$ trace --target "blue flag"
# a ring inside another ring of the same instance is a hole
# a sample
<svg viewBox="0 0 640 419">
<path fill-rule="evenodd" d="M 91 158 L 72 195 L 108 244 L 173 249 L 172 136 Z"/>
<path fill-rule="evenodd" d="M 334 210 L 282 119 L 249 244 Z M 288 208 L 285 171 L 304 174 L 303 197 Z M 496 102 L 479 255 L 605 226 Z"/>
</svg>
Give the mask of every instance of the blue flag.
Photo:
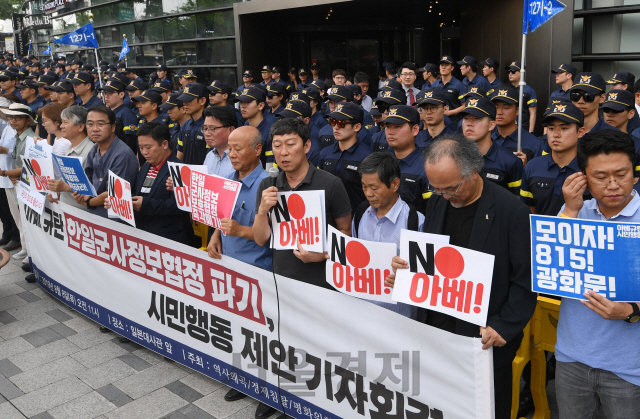
<svg viewBox="0 0 640 419">
<path fill-rule="evenodd" d="M 123 39 L 123 44 L 119 59 L 119 61 L 122 60 L 125 55 L 129 52 L 130 52 L 127 41 L 125 36 Z"/>
<path fill-rule="evenodd" d="M 28 47 L 28 51 L 31 51 L 32 49 L 32 43 L 30 42 Z"/>
<path fill-rule="evenodd" d="M 48 55 L 51 54 L 51 48 L 49 44 L 48 47 L 45 51 L 44 50 L 42 54 L 44 55 Z"/>
<path fill-rule="evenodd" d="M 58 39 L 53 41 L 55 43 L 78 46 L 83 47 L 98 48 L 98 45 L 92 22 Z"/>
<path fill-rule="evenodd" d="M 527 34 L 529 32 L 533 32 L 549 20 L 554 16 L 562 11 L 566 8 L 566 5 L 556 0 L 525 0 L 524 4 L 523 23 L 523 34 Z"/>
</svg>

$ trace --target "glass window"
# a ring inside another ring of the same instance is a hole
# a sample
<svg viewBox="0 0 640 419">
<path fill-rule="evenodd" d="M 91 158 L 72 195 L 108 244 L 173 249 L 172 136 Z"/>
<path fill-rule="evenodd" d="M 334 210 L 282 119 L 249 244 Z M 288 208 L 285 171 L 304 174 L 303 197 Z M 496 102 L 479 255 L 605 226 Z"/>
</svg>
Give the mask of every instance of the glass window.
<svg viewBox="0 0 640 419">
<path fill-rule="evenodd" d="M 583 30 L 584 18 L 575 18 L 574 21 L 572 39 L 573 37 L 572 48 L 572 55 L 581 55 L 583 52 Z"/>
<path fill-rule="evenodd" d="M 616 7 L 623 6 L 636 5 L 640 4 L 640 0 L 622 0 L 624 1 L 616 0 L 591 0 L 591 9 L 607 7 Z"/>
<path fill-rule="evenodd" d="M 170 18 L 163 19 L 164 35 L 165 33 L 164 40 L 168 41 L 172 40 L 191 39 L 196 38 L 195 21 L 195 15 L 191 16 Z"/>
<path fill-rule="evenodd" d="M 209 84 L 214 80 L 220 80 L 227 83 L 231 86 L 237 86 L 237 79 L 236 68 L 212 68 L 210 71 L 208 83 Z"/>
<path fill-rule="evenodd" d="M 236 61 L 235 40 L 233 39 L 229 39 L 227 40 L 222 40 L 204 41 L 198 42 L 198 60 L 197 64 L 221 65 L 226 64 L 236 64 L 237 60 Z"/>
<path fill-rule="evenodd" d="M 164 63 L 163 53 L 162 50 L 162 46 L 158 44 L 153 44 L 155 45 L 150 45 L 134 47 L 136 59 L 136 64 L 139 66 L 155 66 Z"/>
<path fill-rule="evenodd" d="M 123 25 L 116 26 L 111 28 L 112 32 L 112 36 L 114 44 L 121 44 L 124 35 L 126 35 L 129 44 L 133 44 L 139 42 L 135 35 L 134 24 L 127 24 Z"/>
<path fill-rule="evenodd" d="M 583 8 L 583 0 L 574 0 L 574 10 L 582 10 Z"/>
<path fill-rule="evenodd" d="M 162 0 L 162 5 L 163 11 L 165 15 L 170 14 L 184 13 L 196 10 L 196 0 Z"/>
<path fill-rule="evenodd" d="M 108 5 L 92 9 L 93 16 L 94 22 L 94 26 L 97 26 L 109 24 L 113 22 L 111 11 L 111 6 Z"/>
<path fill-rule="evenodd" d="M 136 42 L 141 43 L 161 41 L 163 40 L 162 31 L 162 22 L 159 20 L 155 20 L 156 21 L 140 22 L 135 24 L 135 28 Z"/>
<path fill-rule="evenodd" d="M 66 33 L 74 30 L 78 28 L 77 20 L 78 14 L 71 14 L 73 15 L 68 15 L 61 18 L 55 19 L 53 21 L 53 33 L 58 34 Z"/>
<path fill-rule="evenodd" d="M 99 50 L 100 56 L 100 60 L 105 60 L 110 62 L 111 63 L 117 63 L 118 54 L 117 56 L 116 54 L 115 61 L 113 57 L 115 51 L 109 48 L 100 48 Z"/>
<path fill-rule="evenodd" d="M 133 0 L 134 13 L 135 19 L 142 19 L 146 18 L 162 16 L 162 3 L 158 1 L 137 0 Z"/>
<path fill-rule="evenodd" d="M 97 39 L 99 45 L 111 45 L 114 43 L 112 39 L 112 31 L 110 27 L 107 27 L 103 28 L 95 29 L 95 31 Z"/>
<path fill-rule="evenodd" d="M 184 43 L 180 43 L 164 44 L 164 56 L 166 59 L 165 65 L 169 66 L 182 66 L 198 64 L 196 53 L 196 44 L 193 42 L 188 42 Z"/>
<path fill-rule="evenodd" d="M 209 38 L 227 36 L 234 36 L 234 21 L 233 10 L 227 10 L 221 11 L 197 14 L 197 38 Z"/>
<path fill-rule="evenodd" d="M 591 21 L 592 33 L 591 39 L 592 47 L 592 53 L 631 53 L 640 52 L 640 45 L 637 41 L 640 36 L 640 13 L 630 13 L 632 14 L 593 16 Z M 612 28 L 619 28 L 619 30 L 612 30 Z"/>
<path fill-rule="evenodd" d="M 209 9 L 223 7 L 231 6 L 232 4 L 240 0 L 197 0 L 197 6 L 198 10 Z"/>
<path fill-rule="evenodd" d="M 131 22 L 135 20 L 135 14 L 133 5 L 133 1 L 123 1 L 125 2 L 117 3 L 112 5 L 112 12 L 113 18 L 115 23 L 124 22 Z"/>
</svg>

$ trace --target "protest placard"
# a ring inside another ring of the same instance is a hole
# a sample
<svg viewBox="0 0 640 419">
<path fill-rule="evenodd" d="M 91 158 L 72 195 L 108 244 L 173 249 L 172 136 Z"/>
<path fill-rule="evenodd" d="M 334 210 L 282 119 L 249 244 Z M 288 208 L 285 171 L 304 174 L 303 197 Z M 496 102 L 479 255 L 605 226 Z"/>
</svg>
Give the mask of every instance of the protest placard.
<svg viewBox="0 0 640 419">
<path fill-rule="evenodd" d="M 18 199 L 36 211 L 41 215 L 46 197 L 44 192 L 40 193 L 31 186 L 32 179 L 30 179 L 31 175 L 26 167 L 25 159 L 36 158 L 51 159 L 52 146 L 48 145 L 45 140 L 35 141 L 33 137 L 26 137 L 25 152 L 22 157 L 23 161 L 23 165 L 20 180 L 17 185 L 17 195 Z"/>
<path fill-rule="evenodd" d="M 640 301 L 640 266 L 638 262 L 640 255 L 640 224 L 599 221 L 531 215 L 532 263 L 532 290 L 536 292 L 582 300 L 587 299 L 582 295 L 589 289 L 613 301 L 632 302 Z"/>
<path fill-rule="evenodd" d="M 190 165 L 179 163 L 167 162 L 173 183 L 173 188 L 178 208 L 184 211 L 191 212 L 190 195 L 190 190 L 191 172 L 194 171 L 202 173 L 207 173 L 207 167 L 204 165 Z"/>
<path fill-rule="evenodd" d="M 130 224 L 135 227 L 135 220 L 133 210 L 131 190 L 131 186 L 129 182 L 113 173 L 113 172 L 109 170 L 108 189 L 108 196 L 110 207 L 108 210 L 108 218 L 118 218 Z"/>
<path fill-rule="evenodd" d="M 82 195 L 95 196 L 96 192 L 94 187 L 84 171 L 81 157 L 66 157 L 53 155 L 52 159 L 58 168 L 63 181 L 68 184 L 73 191 Z"/>
<path fill-rule="evenodd" d="M 278 203 L 270 210 L 270 218 L 272 226 L 273 237 L 271 241 L 272 247 L 277 250 L 296 249 L 298 240 L 306 251 L 323 252 L 325 248 L 325 223 L 324 190 L 316 191 L 288 192 L 278 192 Z"/>
<path fill-rule="evenodd" d="M 224 178 L 215 175 L 211 175 L 191 170 L 190 192 L 192 217 L 193 220 L 216 228 L 222 227 L 220 221 L 225 218 L 231 218 L 240 190 L 242 183 Z"/>
<path fill-rule="evenodd" d="M 400 257 L 409 263 L 409 269 L 397 269 L 396 279 L 392 296 L 393 300 L 440 312 L 480 326 L 486 326 L 493 272 L 494 256 L 434 240 L 434 236 L 407 230 L 401 230 Z"/>
<path fill-rule="evenodd" d="M 32 192 L 54 193 L 49 189 L 48 180 L 54 178 L 54 171 L 52 161 L 50 158 L 31 158 L 23 157 L 23 163 L 27 171 L 29 178 L 30 188 Z"/>
<path fill-rule="evenodd" d="M 327 249 L 330 258 L 326 262 L 326 281 L 340 292 L 356 297 L 395 304 L 396 302 L 391 299 L 392 288 L 385 285 L 385 279 L 391 272 L 391 260 L 396 254 L 396 243 L 384 243 L 367 241 L 349 237 L 329 225 L 327 229 Z"/>
</svg>

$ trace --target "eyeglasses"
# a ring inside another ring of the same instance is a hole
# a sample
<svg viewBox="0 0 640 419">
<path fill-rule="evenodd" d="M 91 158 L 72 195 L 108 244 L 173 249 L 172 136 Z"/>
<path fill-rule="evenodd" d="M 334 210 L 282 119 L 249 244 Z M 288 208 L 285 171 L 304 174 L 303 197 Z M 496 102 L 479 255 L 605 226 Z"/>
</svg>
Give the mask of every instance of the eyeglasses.
<svg viewBox="0 0 640 419">
<path fill-rule="evenodd" d="M 7 118 L 9 121 L 14 120 L 20 120 L 24 118 L 26 118 L 26 116 L 22 116 L 10 115 L 11 116 L 7 116 Z"/>
<path fill-rule="evenodd" d="M 433 188 L 433 190 L 430 186 L 430 184 L 428 184 L 428 191 L 436 195 L 440 195 L 444 197 L 453 198 L 458 192 L 461 186 L 465 179 L 464 176 L 456 189 L 453 193 L 446 191 Z"/>
<path fill-rule="evenodd" d="M 217 129 L 226 128 L 230 126 L 208 127 L 203 126 L 201 130 L 204 133 L 210 133 L 215 134 L 215 132 Z"/>
<path fill-rule="evenodd" d="M 581 97 L 582 98 L 583 98 L 585 102 L 591 103 L 592 102 L 596 99 L 596 95 L 587 92 L 583 92 L 575 91 L 570 93 L 570 100 L 573 102 L 579 102 Z"/>
<path fill-rule="evenodd" d="M 352 124 L 353 126 L 353 122 L 348 121 L 344 120 L 338 120 L 331 118 L 328 121 L 330 125 L 330 126 L 335 127 L 337 124 L 338 128 L 343 128 L 347 125 L 345 124 Z"/>
<path fill-rule="evenodd" d="M 619 114 L 628 110 L 625 109 L 621 110 L 617 110 L 609 108 L 604 108 L 602 109 L 603 113 L 612 113 Z"/>
<path fill-rule="evenodd" d="M 405 77 L 416 76 L 416 74 L 414 73 L 401 73 L 400 76 Z"/>
<path fill-rule="evenodd" d="M 628 173 L 624 175 L 619 175 L 614 179 L 599 179 L 595 178 L 589 180 L 596 186 L 602 188 L 607 188 L 611 182 L 615 182 L 619 186 L 626 185 L 632 182 L 634 178 L 631 175 L 629 178 Z"/>
</svg>

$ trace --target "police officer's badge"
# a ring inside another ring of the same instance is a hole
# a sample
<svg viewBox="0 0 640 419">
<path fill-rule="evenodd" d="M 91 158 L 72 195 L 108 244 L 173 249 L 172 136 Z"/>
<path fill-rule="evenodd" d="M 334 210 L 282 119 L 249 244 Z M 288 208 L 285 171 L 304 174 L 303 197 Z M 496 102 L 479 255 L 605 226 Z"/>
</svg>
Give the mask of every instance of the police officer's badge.
<svg viewBox="0 0 640 419">
<path fill-rule="evenodd" d="M 589 84 L 591 80 L 591 76 L 587 75 L 581 75 L 581 82 L 585 84 Z"/>
<path fill-rule="evenodd" d="M 304 94 L 307 94 L 307 90 L 305 89 L 306 90 L 302 90 L 303 95 Z M 297 98 L 297 95 L 296 96 Z"/>
<path fill-rule="evenodd" d="M 287 103 L 286 108 L 284 109 L 291 110 L 292 110 L 292 103 Z"/>
<path fill-rule="evenodd" d="M 395 116 L 397 113 L 397 108 L 394 108 L 389 110 L 389 116 Z"/>
<path fill-rule="evenodd" d="M 507 92 L 509 91 L 505 90 L 499 90 L 498 95 L 499 96 L 507 97 Z"/>
<path fill-rule="evenodd" d="M 479 88 L 476 87 L 472 87 L 470 92 L 473 93 L 477 93 L 477 89 Z"/>
<path fill-rule="evenodd" d="M 345 105 L 341 104 L 338 104 L 336 107 L 335 112 L 342 112 L 343 106 Z"/>
<path fill-rule="evenodd" d="M 386 91 L 383 96 L 384 98 L 388 98 L 391 97 L 391 91 Z"/>
<path fill-rule="evenodd" d="M 564 113 L 566 109 L 566 105 L 556 105 L 554 111 L 555 112 Z"/>
<path fill-rule="evenodd" d="M 608 100 L 617 100 L 617 97 L 618 93 L 609 93 L 609 97 Z"/>
<path fill-rule="evenodd" d="M 427 92 L 426 91 L 425 98 L 431 98 L 433 94 L 433 92 L 431 91 Z"/>
<path fill-rule="evenodd" d="M 189 93 L 189 87 L 185 87 L 184 89 L 184 93 Z"/>
<path fill-rule="evenodd" d="M 479 99 L 470 99 L 469 102 L 468 106 L 471 107 L 476 107 L 477 105 L 477 101 L 478 103 Z"/>
<path fill-rule="evenodd" d="M 242 94 L 244 95 L 248 94 L 248 90 L 250 89 L 244 89 Z M 186 94 L 186 91 L 185 92 Z"/>
<path fill-rule="evenodd" d="M 291 100 L 298 100 L 299 95 L 297 94 L 292 94 L 291 96 Z"/>
</svg>

